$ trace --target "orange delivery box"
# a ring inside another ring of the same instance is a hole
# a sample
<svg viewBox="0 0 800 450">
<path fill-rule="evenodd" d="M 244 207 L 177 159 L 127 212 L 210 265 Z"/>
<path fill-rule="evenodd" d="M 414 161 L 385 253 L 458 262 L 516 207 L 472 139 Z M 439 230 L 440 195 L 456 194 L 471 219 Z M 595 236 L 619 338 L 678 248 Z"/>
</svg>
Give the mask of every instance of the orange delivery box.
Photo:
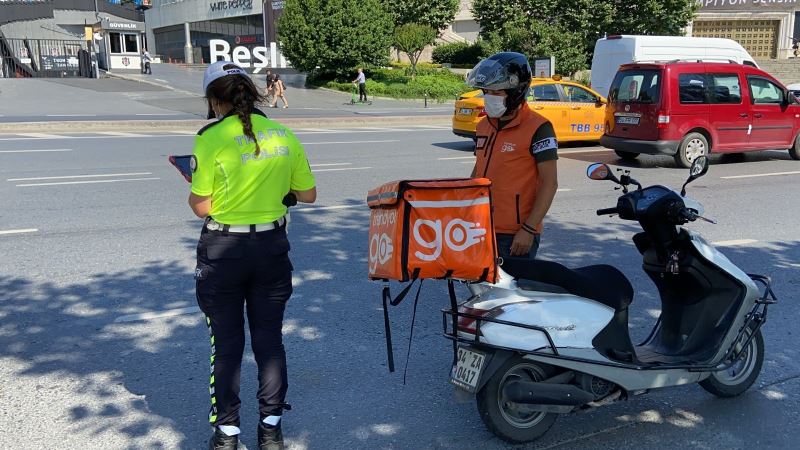
<svg viewBox="0 0 800 450">
<path fill-rule="evenodd" d="M 482 281 L 497 282 L 497 252 L 492 220 L 492 210 L 489 179 L 483 178 L 467 179 L 409 180 L 390 182 L 368 192 L 367 203 L 371 210 L 369 237 L 369 277 L 374 280 L 392 280 L 405 281 L 429 278 L 448 278 L 469 281 Z"/>
</svg>

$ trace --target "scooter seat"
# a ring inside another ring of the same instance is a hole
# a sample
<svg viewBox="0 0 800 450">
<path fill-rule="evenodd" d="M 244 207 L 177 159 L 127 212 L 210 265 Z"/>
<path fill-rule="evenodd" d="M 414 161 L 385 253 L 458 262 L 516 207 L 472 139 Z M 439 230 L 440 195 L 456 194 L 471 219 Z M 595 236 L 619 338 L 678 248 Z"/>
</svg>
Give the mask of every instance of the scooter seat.
<svg viewBox="0 0 800 450">
<path fill-rule="evenodd" d="M 571 294 L 597 301 L 606 305 L 617 311 L 627 308 L 631 304 L 633 297 L 633 288 L 630 282 L 621 271 L 610 265 L 595 265 L 571 269 L 553 261 L 533 260 L 526 258 L 510 258 L 503 258 L 502 270 L 517 279 L 531 280 L 561 287 Z"/>
</svg>

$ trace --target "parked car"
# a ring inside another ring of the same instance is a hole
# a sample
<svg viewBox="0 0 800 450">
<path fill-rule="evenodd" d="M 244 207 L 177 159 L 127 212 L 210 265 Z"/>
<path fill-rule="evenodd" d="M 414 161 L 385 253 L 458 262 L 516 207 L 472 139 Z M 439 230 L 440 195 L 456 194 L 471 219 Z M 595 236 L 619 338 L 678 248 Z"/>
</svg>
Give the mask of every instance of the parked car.
<svg viewBox="0 0 800 450">
<path fill-rule="evenodd" d="M 796 83 L 798 84 L 791 84 L 787 86 L 787 89 L 799 99 L 800 99 L 800 83 Z"/>
<path fill-rule="evenodd" d="M 605 124 L 606 132 L 601 139 L 601 145 L 613 149 L 624 159 L 635 159 L 640 153 L 672 155 L 679 166 L 687 168 L 696 157 L 712 153 L 734 153 L 773 149 L 789 149 L 792 159 L 800 159 L 800 102 L 778 81 L 766 72 L 754 67 L 733 63 L 670 62 L 662 63 L 622 65 L 612 84 Z"/>
<path fill-rule="evenodd" d="M 597 141 L 603 133 L 606 99 L 593 90 L 578 83 L 562 80 L 558 76 L 551 78 L 536 78 L 532 80 L 527 100 L 532 109 L 552 122 L 558 142 L 581 141 Z M 478 122 L 485 116 L 483 95 L 480 89 L 463 94 L 456 103 L 452 122 L 453 133 L 459 136 L 475 139 L 475 132 Z"/>
<path fill-rule="evenodd" d="M 638 62 L 667 62 L 675 60 L 688 60 L 714 62 L 727 62 L 732 61 L 758 67 L 753 57 L 737 42 L 730 39 L 694 37 L 668 36 L 613 35 L 597 40 L 595 47 L 591 70 L 591 87 L 602 95 L 608 96 L 611 84 L 620 65 Z"/>
</svg>

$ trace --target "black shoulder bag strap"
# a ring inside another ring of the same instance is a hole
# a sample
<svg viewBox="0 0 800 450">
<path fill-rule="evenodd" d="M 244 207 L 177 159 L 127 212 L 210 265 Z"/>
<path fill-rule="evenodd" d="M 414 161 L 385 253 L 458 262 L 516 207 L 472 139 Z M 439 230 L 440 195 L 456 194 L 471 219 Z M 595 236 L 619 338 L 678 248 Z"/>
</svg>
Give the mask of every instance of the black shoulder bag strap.
<svg viewBox="0 0 800 450">
<path fill-rule="evenodd" d="M 395 371 L 391 333 L 391 326 L 388 311 L 388 305 L 397 306 L 402 302 L 415 283 L 419 278 L 420 269 L 418 268 L 413 271 L 411 283 L 400 292 L 396 298 L 392 299 L 389 286 L 387 281 L 383 288 L 382 295 L 382 301 L 384 317 L 388 364 L 390 373 Z M 417 299 L 419 295 L 419 291 L 417 292 Z M 420 289 L 422 283 L 420 281 Z"/>
<path fill-rule="evenodd" d="M 448 291 L 450 300 L 452 323 L 453 341 L 453 365 L 455 365 L 457 361 L 457 344 L 458 328 L 457 330 L 458 322 L 457 311 L 458 307 L 456 294 L 454 282 L 452 278 L 448 278 Z"/>
</svg>

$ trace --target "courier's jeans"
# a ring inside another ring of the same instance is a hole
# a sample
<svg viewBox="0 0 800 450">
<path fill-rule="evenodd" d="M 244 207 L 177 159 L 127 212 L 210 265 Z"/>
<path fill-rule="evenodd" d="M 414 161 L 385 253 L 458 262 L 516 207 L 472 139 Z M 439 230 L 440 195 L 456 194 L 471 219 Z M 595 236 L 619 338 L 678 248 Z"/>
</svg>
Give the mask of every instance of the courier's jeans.
<svg viewBox="0 0 800 450">
<path fill-rule="evenodd" d="M 510 257 L 510 249 L 515 235 L 511 234 L 503 234 L 497 233 L 496 237 L 498 249 L 498 255 L 501 257 Z M 534 234 L 534 241 L 528 254 L 528 258 L 535 259 L 540 244 L 541 234 Z M 524 255 L 520 255 L 519 258 L 524 258 Z"/>
<path fill-rule="evenodd" d="M 245 342 L 244 315 L 246 310 L 250 332 L 252 347 L 258 367 L 259 388 L 257 394 L 261 419 L 271 415 L 281 415 L 288 386 L 285 351 L 282 342 L 282 324 L 285 306 L 292 293 L 292 266 L 288 256 L 289 244 L 284 227 L 269 231 L 245 234 L 210 231 L 204 227 L 197 247 L 196 290 L 198 304 L 205 315 L 211 336 L 211 375 L 210 380 L 211 408 L 209 419 L 212 425 L 226 425 L 239 426 L 239 393 L 241 364 Z"/>
</svg>

